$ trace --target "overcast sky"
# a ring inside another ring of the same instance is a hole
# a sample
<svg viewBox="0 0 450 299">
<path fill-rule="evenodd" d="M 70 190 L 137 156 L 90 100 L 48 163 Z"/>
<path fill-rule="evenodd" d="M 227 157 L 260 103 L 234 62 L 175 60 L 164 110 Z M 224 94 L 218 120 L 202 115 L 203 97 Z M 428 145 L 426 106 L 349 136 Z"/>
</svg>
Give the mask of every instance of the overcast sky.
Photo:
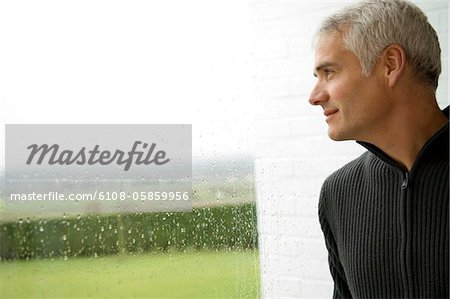
<svg viewBox="0 0 450 299">
<path fill-rule="evenodd" d="M 242 0 L 226 1 L 189 1 L 173 0 L 164 1 L 3 1 L 0 7 L 0 102 L 1 140 L 4 140 L 4 123 L 27 123 L 125 123 L 186 123 L 193 124 L 193 156 L 210 156 L 252 152 L 253 125 L 252 118 L 250 59 L 250 19 L 248 3 Z"/>
</svg>

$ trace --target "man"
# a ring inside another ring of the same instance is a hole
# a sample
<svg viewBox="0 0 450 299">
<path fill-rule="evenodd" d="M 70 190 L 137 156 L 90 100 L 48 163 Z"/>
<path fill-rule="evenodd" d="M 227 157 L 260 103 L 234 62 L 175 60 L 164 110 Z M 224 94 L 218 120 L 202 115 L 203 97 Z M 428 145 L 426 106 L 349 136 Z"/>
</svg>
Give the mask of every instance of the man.
<svg viewBox="0 0 450 299">
<path fill-rule="evenodd" d="M 449 166 L 448 107 L 443 114 L 437 105 L 435 96 L 440 70 L 440 47 L 436 33 L 421 10 L 413 4 L 404 1 L 370 0 L 355 5 L 327 18 L 318 32 L 315 53 L 315 74 L 317 81 L 309 100 L 312 105 L 320 105 L 326 118 L 329 137 L 334 140 L 355 140 L 369 150 L 328 177 L 322 187 L 319 206 L 319 217 L 329 255 L 329 264 L 334 283 L 334 297 L 396 298 L 448 298 L 449 294 L 449 181 L 448 172 Z"/>
</svg>

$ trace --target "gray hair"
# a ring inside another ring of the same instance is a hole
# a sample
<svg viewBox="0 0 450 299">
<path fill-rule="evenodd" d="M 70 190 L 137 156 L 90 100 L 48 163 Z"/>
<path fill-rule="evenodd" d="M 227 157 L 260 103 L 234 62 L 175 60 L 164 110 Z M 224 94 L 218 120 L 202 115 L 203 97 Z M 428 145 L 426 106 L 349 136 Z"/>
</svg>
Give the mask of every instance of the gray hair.
<svg viewBox="0 0 450 299">
<path fill-rule="evenodd" d="M 369 76 L 384 49 L 391 44 L 398 44 L 404 48 L 407 60 L 411 65 L 416 76 L 427 85 L 431 85 L 436 89 L 441 71 L 440 48 L 439 42 L 436 32 L 430 24 L 424 13 L 414 4 L 401 0 L 368 0 L 348 7 L 324 20 L 318 32 L 319 34 L 333 31 L 344 32 L 343 46 L 355 54 L 359 59 L 362 70 L 362 76 Z"/>
</svg>

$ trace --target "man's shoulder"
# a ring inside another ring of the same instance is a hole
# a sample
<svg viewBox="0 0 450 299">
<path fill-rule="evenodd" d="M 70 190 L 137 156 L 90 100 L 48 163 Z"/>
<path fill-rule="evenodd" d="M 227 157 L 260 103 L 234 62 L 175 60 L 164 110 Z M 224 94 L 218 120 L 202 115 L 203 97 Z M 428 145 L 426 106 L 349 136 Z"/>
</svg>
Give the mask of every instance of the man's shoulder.
<svg viewBox="0 0 450 299">
<path fill-rule="evenodd" d="M 334 172 L 325 179 L 321 189 L 319 201 L 319 212 L 322 216 L 326 215 L 328 210 L 327 206 L 335 206 L 330 210 L 335 210 L 341 200 L 349 200 L 348 196 L 343 196 L 344 193 L 348 195 L 350 190 L 354 190 L 354 187 L 364 185 L 368 177 L 372 163 L 377 163 L 376 158 L 373 154 L 367 151 L 355 159 L 349 162 Z"/>
<path fill-rule="evenodd" d="M 327 177 L 324 183 L 324 187 L 340 185 L 349 183 L 353 184 L 357 183 L 360 179 L 364 177 L 364 173 L 368 166 L 374 158 L 374 157 L 370 152 L 366 151 L 355 159 L 349 162 L 331 174 Z"/>
</svg>

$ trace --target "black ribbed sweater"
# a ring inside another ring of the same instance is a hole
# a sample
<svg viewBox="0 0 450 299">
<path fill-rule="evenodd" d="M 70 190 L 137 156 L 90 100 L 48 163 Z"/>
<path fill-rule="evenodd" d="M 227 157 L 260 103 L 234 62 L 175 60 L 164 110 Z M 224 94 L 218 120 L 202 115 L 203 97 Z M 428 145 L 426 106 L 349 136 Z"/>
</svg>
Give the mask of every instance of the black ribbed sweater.
<svg viewBox="0 0 450 299">
<path fill-rule="evenodd" d="M 410 174 L 375 146 L 360 142 L 369 150 L 328 177 L 322 187 L 319 204 L 319 217 L 329 255 L 330 270 L 334 281 L 334 298 L 449 298 L 449 129 L 448 123 L 426 143 L 416 160 Z M 448 107 L 445 112 L 448 118 Z"/>
</svg>

